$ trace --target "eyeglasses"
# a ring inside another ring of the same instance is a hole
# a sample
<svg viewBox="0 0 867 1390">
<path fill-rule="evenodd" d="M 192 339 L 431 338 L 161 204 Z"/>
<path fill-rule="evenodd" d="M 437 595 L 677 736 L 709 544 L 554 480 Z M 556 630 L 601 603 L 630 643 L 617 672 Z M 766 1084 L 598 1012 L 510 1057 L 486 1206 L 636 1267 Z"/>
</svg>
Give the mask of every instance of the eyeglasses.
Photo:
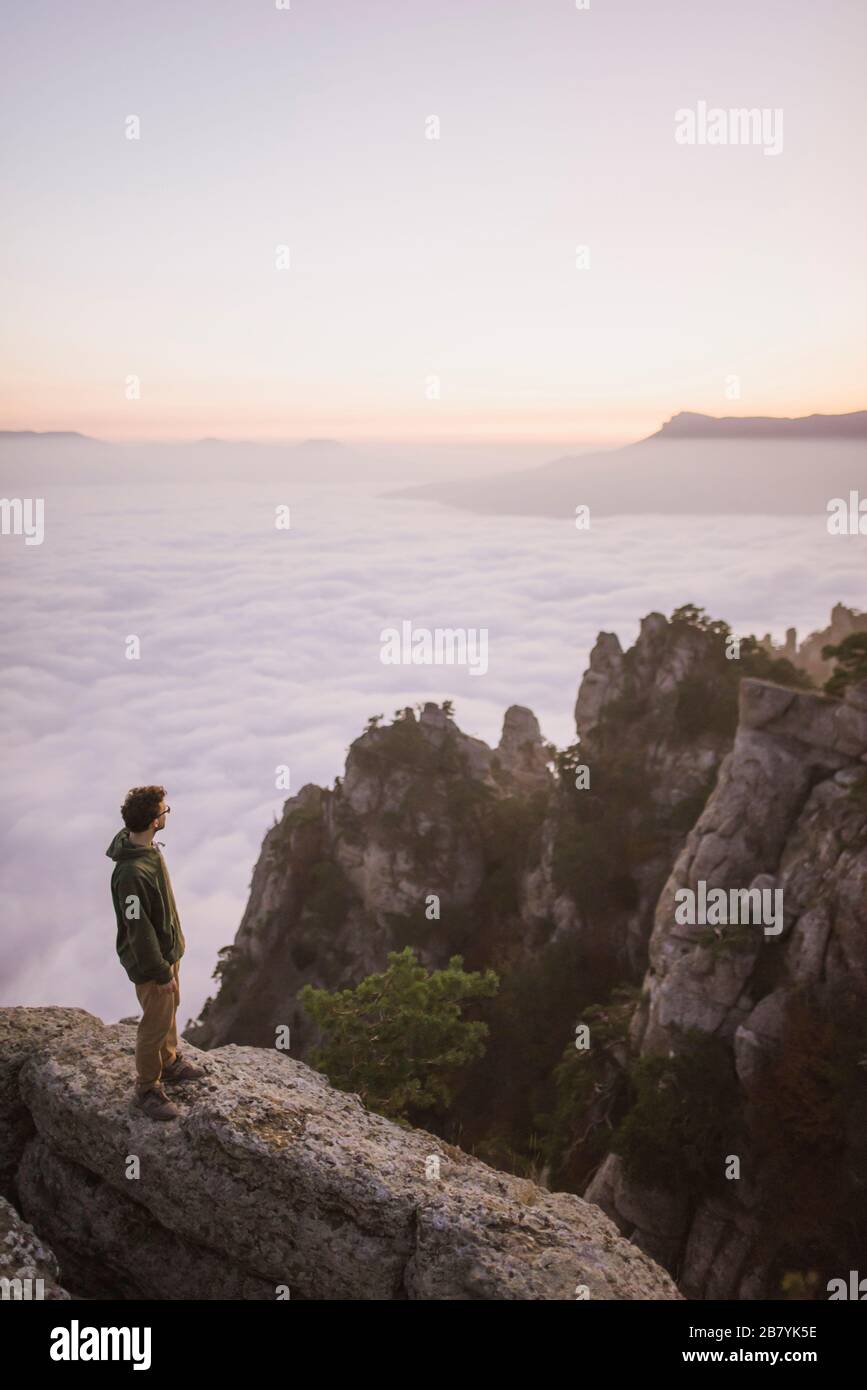
<svg viewBox="0 0 867 1390">
<path fill-rule="evenodd" d="M 171 806 L 166 806 L 163 810 L 159 812 L 157 818 L 159 818 L 166 814 L 170 813 L 171 809 Z"/>
</svg>

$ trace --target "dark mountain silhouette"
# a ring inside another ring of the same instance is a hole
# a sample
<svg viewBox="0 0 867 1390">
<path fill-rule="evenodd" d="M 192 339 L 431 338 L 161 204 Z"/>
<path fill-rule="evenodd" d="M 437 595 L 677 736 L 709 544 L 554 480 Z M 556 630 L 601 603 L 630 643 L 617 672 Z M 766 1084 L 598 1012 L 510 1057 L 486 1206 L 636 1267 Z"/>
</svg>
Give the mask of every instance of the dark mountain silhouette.
<svg viewBox="0 0 867 1390">
<path fill-rule="evenodd" d="M 16 442 L 47 441 L 55 442 L 70 441 L 99 445 L 103 445 L 105 441 L 74 431 L 0 430 L 0 441 Z"/>
<path fill-rule="evenodd" d="M 852 488 L 867 496 L 867 410 L 841 415 L 813 415 L 797 419 L 774 419 L 767 417 L 712 417 L 683 411 L 664 424 L 654 435 L 624 447 L 558 458 L 539 467 L 478 478 L 446 480 L 405 489 L 387 495 L 418 498 L 482 513 L 574 517 L 576 505 L 589 505 L 592 514 L 825 514 L 829 498 L 846 496 Z"/>
<path fill-rule="evenodd" d="M 820 438 L 825 439 L 867 439 L 867 410 L 838 415 L 815 414 L 803 417 L 714 417 L 698 413 L 684 411 L 680 412 L 664 423 L 658 432 L 649 439 L 696 438 L 782 438 L 791 440 Z"/>
</svg>

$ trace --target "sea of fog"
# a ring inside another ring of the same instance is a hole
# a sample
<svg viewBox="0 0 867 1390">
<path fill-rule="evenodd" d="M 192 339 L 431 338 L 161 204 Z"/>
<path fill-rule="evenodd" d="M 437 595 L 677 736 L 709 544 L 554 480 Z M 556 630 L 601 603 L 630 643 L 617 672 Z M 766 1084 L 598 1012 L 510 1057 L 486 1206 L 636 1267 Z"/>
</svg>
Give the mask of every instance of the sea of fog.
<svg viewBox="0 0 867 1390">
<path fill-rule="evenodd" d="M 115 953 L 106 846 L 120 823 L 118 808 L 129 785 L 165 784 L 172 810 L 162 836 L 188 944 L 181 974 L 181 1021 L 196 1015 L 209 992 L 218 950 L 235 937 L 262 837 L 289 794 L 275 786 L 275 768 L 289 765 L 292 793 L 309 781 L 330 785 L 368 717 L 422 701 L 452 699 L 461 729 L 496 743 L 504 711 L 512 702 L 533 708 L 547 738 L 561 746 L 572 741 L 575 692 L 598 631 L 614 631 L 625 646 L 635 640 L 641 615 L 693 601 L 730 622 L 736 632 L 806 632 L 825 625 L 834 601 L 865 606 L 863 538 L 830 537 L 821 517 L 607 517 L 578 532 L 572 519 L 480 517 L 417 501 L 385 499 L 362 475 L 338 486 L 290 485 L 275 466 L 274 477 L 173 481 L 139 470 L 134 481 L 47 485 L 43 544 L 26 546 L 21 536 L 1 536 L 4 766 L 0 1004 L 81 1006 L 110 1022 L 139 1008 Z M 488 629 L 488 670 L 482 675 L 454 667 L 382 665 L 381 630 L 409 620 L 414 626 Z M 290 506 L 290 529 L 275 527 L 275 508 Z M 128 659 L 129 638 L 139 639 L 139 659 Z"/>
</svg>

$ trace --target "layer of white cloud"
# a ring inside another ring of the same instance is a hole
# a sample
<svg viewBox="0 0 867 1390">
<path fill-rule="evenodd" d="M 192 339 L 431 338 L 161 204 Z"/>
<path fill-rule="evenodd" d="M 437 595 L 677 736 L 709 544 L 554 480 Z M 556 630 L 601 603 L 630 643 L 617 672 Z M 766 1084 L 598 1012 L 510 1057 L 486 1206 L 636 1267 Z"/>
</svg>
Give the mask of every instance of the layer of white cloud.
<svg viewBox="0 0 867 1390">
<path fill-rule="evenodd" d="M 4 927 L 0 944 L 0 1004 L 75 1004 L 109 1020 L 138 1011 L 133 989 L 116 959 L 105 849 L 120 820 L 117 809 L 130 784 L 164 783 L 172 809 L 164 839 L 188 946 L 182 966 L 182 1022 L 197 1014 L 208 992 L 218 949 L 234 937 L 263 834 L 288 793 L 275 788 L 275 768 L 290 764 L 293 793 L 308 781 L 330 785 L 368 717 L 427 699 L 454 699 L 458 723 L 467 732 L 496 743 L 505 707 L 516 702 L 535 709 L 546 737 L 561 745 L 572 740 L 574 693 L 598 630 L 616 631 L 625 645 L 634 640 L 641 615 L 695 601 L 742 632 L 822 627 L 837 599 L 864 607 L 864 540 L 828 537 L 823 518 L 605 518 L 580 533 L 571 518 L 476 517 L 422 503 L 379 499 L 358 488 L 300 489 L 280 479 L 168 483 L 141 470 L 135 483 L 47 486 L 44 544 L 25 548 L 20 537 L 2 537 L 0 554 L 4 580 L 2 721 L 5 737 L 3 892 Z M 489 629 L 489 670 L 483 677 L 458 668 L 385 666 L 380 662 L 380 631 L 408 619 L 418 626 Z M 274 507 L 284 501 L 292 506 L 292 530 L 275 530 Z M 141 660 L 124 658 L 129 635 L 141 640 Z M 5 473 L 6 495 L 21 495 L 24 484 Z"/>
</svg>

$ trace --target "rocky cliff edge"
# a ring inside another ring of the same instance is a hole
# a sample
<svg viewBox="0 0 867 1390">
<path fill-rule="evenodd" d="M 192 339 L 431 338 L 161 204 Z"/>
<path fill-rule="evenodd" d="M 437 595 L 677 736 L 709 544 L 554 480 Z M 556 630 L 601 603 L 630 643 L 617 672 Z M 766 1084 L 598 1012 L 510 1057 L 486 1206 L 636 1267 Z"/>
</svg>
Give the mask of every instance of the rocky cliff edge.
<svg viewBox="0 0 867 1390">
<path fill-rule="evenodd" d="M 624 1239 L 600 1209 L 572 1194 L 554 1193 L 489 1167 L 422 1130 L 405 1129 L 364 1108 L 357 1097 L 339 1092 L 309 1066 L 267 1049 L 230 1045 L 205 1053 L 187 1045 L 184 1051 L 208 1069 L 204 1083 L 171 1088 L 181 1117 L 163 1124 L 129 1115 L 127 1107 L 134 1071 L 135 1028 L 125 1023 L 107 1025 L 80 1009 L 15 1007 L 0 1011 L 0 1190 L 37 1234 L 44 1263 L 57 1256 L 66 1288 L 83 1298 L 257 1299 L 287 1296 L 304 1300 L 573 1300 L 580 1285 L 596 1300 L 678 1299 L 674 1282 L 648 1256 Z M 18 1233 L 22 1227 L 10 1207 L 3 1208 Z"/>
</svg>

